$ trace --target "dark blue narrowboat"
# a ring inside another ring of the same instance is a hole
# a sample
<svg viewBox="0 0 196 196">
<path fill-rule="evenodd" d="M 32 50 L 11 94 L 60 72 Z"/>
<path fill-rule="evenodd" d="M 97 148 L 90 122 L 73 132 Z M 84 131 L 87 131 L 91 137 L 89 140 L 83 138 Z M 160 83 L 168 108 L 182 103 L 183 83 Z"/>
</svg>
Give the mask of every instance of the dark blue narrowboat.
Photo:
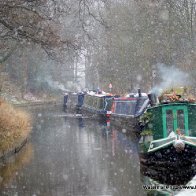
<svg viewBox="0 0 196 196">
<path fill-rule="evenodd" d="M 134 94 L 129 94 L 128 96 L 124 97 L 114 98 L 113 100 L 111 112 L 111 117 L 110 117 L 112 125 L 113 124 L 122 126 L 129 126 L 134 127 L 138 125 L 139 121 L 139 116 L 142 115 L 149 104 L 149 100 L 147 94 L 139 92 L 141 91 L 139 89 L 138 93 Z"/>
<path fill-rule="evenodd" d="M 99 93 L 99 94 L 92 91 L 93 92 L 86 93 L 85 96 L 82 107 L 81 107 L 84 112 L 88 113 L 101 117 L 108 118 L 111 113 L 111 109 L 112 103 L 114 96 L 110 94 L 104 93 Z"/>
<path fill-rule="evenodd" d="M 66 95 L 64 95 L 64 107 L 66 106 L 67 109 L 71 110 L 80 111 L 83 104 L 85 93 L 81 92 L 75 93 L 76 92 L 71 92 L 73 93 L 70 93 Z"/>
</svg>

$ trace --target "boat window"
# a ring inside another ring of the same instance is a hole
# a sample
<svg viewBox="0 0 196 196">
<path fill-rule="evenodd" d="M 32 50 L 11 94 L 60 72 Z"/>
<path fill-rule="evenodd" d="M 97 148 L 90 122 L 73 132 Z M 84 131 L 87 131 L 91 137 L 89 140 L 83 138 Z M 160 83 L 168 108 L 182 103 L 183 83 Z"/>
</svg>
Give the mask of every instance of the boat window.
<svg viewBox="0 0 196 196">
<path fill-rule="evenodd" d="M 135 101 L 120 101 L 116 102 L 116 108 L 115 113 L 119 114 L 134 115 L 135 111 L 135 107 L 136 103 Z"/>
<path fill-rule="evenodd" d="M 92 97 L 88 96 L 86 96 L 85 100 L 85 104 L 89 106 L 92 106 L 93 105 L 93 101 Z"/>
<path fill-rule="evenodd" d="M 123 102 L 119 103 L 121 104 L 120 113 L 120 114 L 124 114 L 123 110 L 124 112 L 124 103 Z"/>
<path fill-rule="evenodd" d="M 184 110 L 177 110 L 177 124 L 178 128 L 182 129 L 180 130 L 185 130 L 185 126 L 184 115 Z"/>
<path fill-rule="evenodd" d="M 99 104 L 98 108 L 101 109 L 105 108 L 104 107 L 104 98 L 99 98 Z"/>
<path fill-rule="evenodd" d="M 100 97 L 102 98 L 99 97 L 91 96 L 86 96 L 84 100 L 85 105 L 90 106 L 88 107 L 99 109 L 103 109 L 104 107 L 104 98 Z"/>
<path fill-rule="evenodd" d="M 173 111 L 171 110 L 167 110 L 166 113 L 166 121 L 167 135 L 171 134 L 169 133 L 173 131 L 174 131 L 174 127 L 173 122 L 174 118 L 173 120 Z"/>
<path fill-rule="evenodd" d="M 135 113 L 136 101 L 130 101 L 132 102 L 128 102 L 127 105 L 127 114 L 132 115 L 136 114 Z"/>
<path fill-rule="evenodd" d="M 98 108 L 98 101 L 99 101 L 97 97 L 95 97 L 91 100 L 93 100 L 92 107 L 97 108 Z"/>
<path fill-rule="evenodd" d="M 126 104 L 127 106 L 126 102 L 122 102 L 121 105 L 122 103 L 121 108 L 122 106 L 121 110 L 121 114 L 126 114 Z"/>
<path fill-rule="evenodd" d="M 117 102 L 116 105 L 116 111 L 114 112 L 121 114 L 121 102 Z"/>
</svg>

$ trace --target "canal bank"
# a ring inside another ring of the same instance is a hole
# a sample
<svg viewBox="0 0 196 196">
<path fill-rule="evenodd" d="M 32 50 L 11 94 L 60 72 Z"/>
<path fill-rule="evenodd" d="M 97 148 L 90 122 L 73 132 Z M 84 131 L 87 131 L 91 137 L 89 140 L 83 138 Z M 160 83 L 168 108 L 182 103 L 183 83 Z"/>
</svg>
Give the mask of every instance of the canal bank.
<svg viewBox="0 0 196 196">
<path fill-rule="evenodd" d="M 20 150 L 26 143 L 28 139 L 31 129 L 31 118 L 28 112 L 26 112 L 23 110 L 15 108 L 12 105 L 1 99 L 0 100 L 0 161 L 4 161 L 14 154 L 20 151 Z"/>
</svg>

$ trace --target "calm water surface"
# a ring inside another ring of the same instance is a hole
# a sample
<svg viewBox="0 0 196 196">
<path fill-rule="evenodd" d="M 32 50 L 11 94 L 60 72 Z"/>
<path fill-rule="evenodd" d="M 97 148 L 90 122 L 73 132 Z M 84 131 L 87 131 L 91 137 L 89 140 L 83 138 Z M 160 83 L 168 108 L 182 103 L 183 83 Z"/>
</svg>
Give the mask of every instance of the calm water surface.
<svg viewBox="0 0 196 196">
<path fill-rule="evenodd" d="M 119 128 L 112 127 L 108 127 L 103 122 L 87 119 L 82 119 L 77 117 L 63 116 L 65 114 L 61 110 L 45 108 L 30 109 L 34 119 L 34 124 L 30 140 L 26 146 L 15 156 L 8 159 L 5 163 L 1 163 L 0 174 L 0 195 L 38 196 L 36 195 L 51 196 L 102 196 L 157 195 L 157 193 L 150 193 L 144 190 L 142 185 L 152 183 L 151 178 L 143 176 L 141 170 L 138 152 L 138 139 L 119 132 Z"/>
<path fill-rule="evenodd" d="M 136 148 L 133 142 L 126 144 L 122 143 L 123 138 L 119 138 L 117 130 L 113 131 L 106 128 L 106 126 L 99 122 L 86 119 L 77 118 L 63 117 L 61 111 L 51 110 L 46 109 L 41 109 L 33 110 L 34 120 L 34 125 L 29 143 L 24 147 L 20 153 L 10 159 L 6 164 L 2 166 L 0 174 L 1 176 L 1 195 L 44 195 L 48 196 L 52 195 L 62 196 L 60 195 L 71 196 L 111 196 L 141 195 L 145 195 L 140 179 L 140 171 L 139 160 Z"/>
</svg>

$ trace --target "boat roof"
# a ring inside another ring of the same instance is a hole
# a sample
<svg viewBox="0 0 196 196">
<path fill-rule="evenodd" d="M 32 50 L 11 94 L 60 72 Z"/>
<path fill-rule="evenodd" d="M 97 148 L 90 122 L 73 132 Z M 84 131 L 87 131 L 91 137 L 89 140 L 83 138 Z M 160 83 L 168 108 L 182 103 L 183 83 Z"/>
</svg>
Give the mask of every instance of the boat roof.
<svg viewBox="0 0 196 196">
<path fill-rule="evenodd" d="M 91 91 L 86 94 L 90 96 L 101 97 L 99 98 L 103 97 L 114 96 L 112 95 L 107 93 L 101 94 L 103 93 L 99 94 L 98 94 L 92 91 Z"/>
<path fill-rule="evenodd" d="M 114 98 L 114 101 L 130 101 L 137 100 L 137 98 L 135 97 L 120 97 L 118 98 Z"/>
<path fill-rule="evenodd" d="M 118 97 L 114 98 L 114 101 L 131 101 L 139 99 L 138 98 L 146 99 L 149 97 L 145 96 L 138 97 L 140 96 L 130 97 L 125 96 L 127 97 Z"/>
<path fill-rule="evenodd" d="M 139 94 L 137 93 L 130 93 L 125 96 L 127 97 L 139 97 Z M 146 97 L 149 96 L 145 93 L 141 93 L 141 97 Z"/>
<path fill-rule="evenodd" d="M 170 102 L 168 103 L 160 103 L 154 106 L 150 106 L 148 109 L 152 108 L 163 107 L 171 106 L 182 105 L 192 105 L 196 106 L 196 103 L 184 102 Z"/>
</svg>

